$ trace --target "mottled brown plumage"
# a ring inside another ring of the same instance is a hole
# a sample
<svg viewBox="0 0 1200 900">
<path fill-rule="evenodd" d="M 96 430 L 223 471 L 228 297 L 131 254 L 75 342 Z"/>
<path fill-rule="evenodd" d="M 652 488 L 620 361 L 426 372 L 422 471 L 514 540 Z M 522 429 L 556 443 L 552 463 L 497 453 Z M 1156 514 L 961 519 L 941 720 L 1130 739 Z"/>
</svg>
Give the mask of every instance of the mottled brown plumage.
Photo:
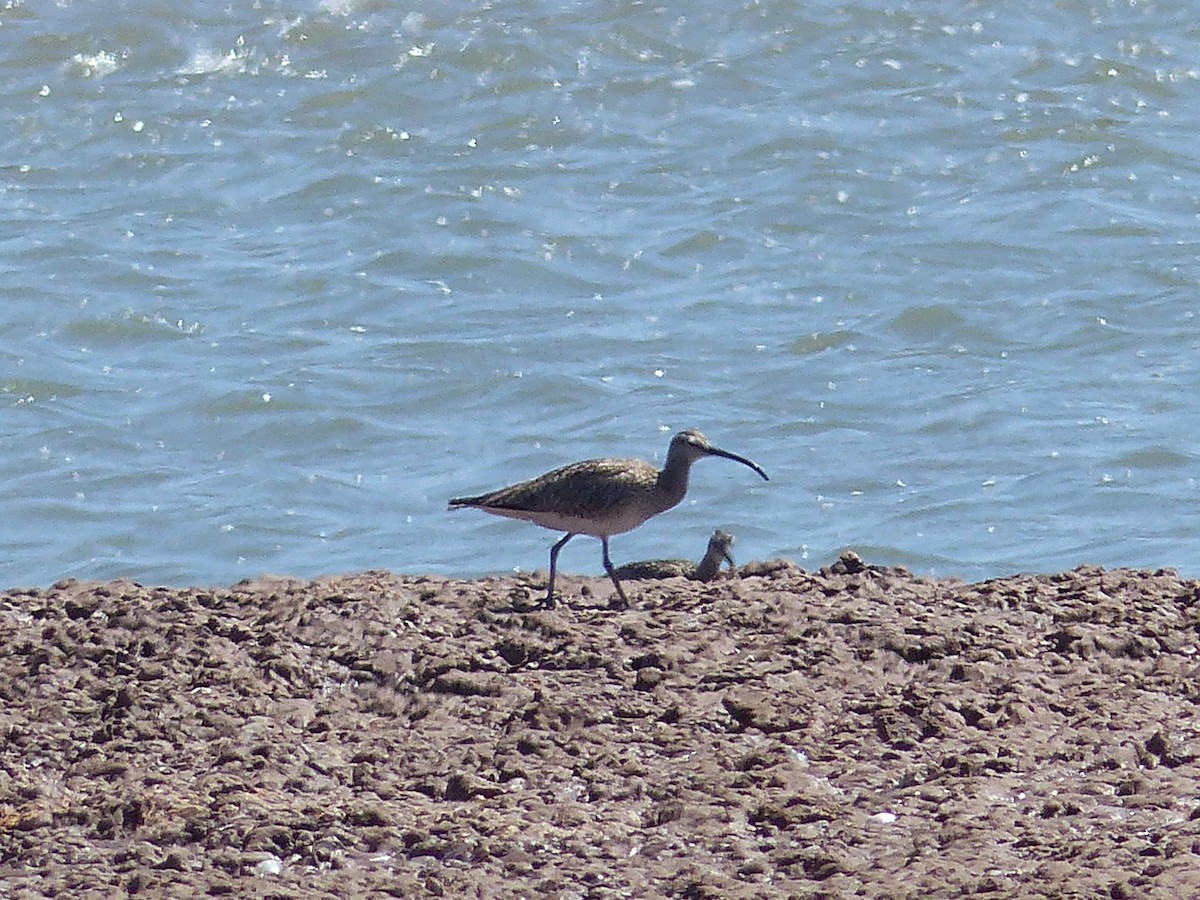
<svg viewBox="0 0 1200 900">
<path fill-rule="evenodd" d="M 622 606 L 628 602 L 609 556 L 608 537 L 632 530 L 653 516 L 677 505 L 686 494 L 691 464 L 704 456 L 720 456 L 750 467 L 766 481 L 768 477 L 758 465 L 743 457 L 712 446 L 700 431 L 690 430 L 677 433 L 671 441 L 665 465 L 660 470 L 643 460 L 604 458 L 571 464 L 530 480 L 478 496 L 450 499 L 449 508 L 472 507 L 500 516 L 526 520 L 567 534 L 551 548 L 549 582 L 545 605 L 553 608 L 557 555 L 566 542 L 579 533 L 601 538 L 603 566 L 613 582 Z"/>
</svg>

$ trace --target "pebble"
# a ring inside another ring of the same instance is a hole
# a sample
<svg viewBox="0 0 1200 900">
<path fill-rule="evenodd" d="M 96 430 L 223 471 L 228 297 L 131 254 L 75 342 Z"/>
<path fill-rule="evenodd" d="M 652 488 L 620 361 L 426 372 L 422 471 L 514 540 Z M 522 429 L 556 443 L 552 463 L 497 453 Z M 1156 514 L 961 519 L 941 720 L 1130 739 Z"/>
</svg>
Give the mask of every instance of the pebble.
<svg viewBox="0 0 1200 900">
<path fill-rule="evenodd" d="M 269 855 L 254 865 L 253 870 L 256 875 L 261 876 L 276 876 L 282 873 L 283 867 L 282 859 L 274 855 Z"/>
</svg>

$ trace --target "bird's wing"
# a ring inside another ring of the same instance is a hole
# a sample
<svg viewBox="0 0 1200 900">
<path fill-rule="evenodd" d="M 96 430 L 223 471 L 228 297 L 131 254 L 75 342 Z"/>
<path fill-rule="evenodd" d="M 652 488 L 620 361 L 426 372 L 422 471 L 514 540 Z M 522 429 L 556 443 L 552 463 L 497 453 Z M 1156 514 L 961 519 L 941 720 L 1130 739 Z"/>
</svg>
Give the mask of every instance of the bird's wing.
<svg viewBox="0 0 1200 900">
<path fill-rule="evenodd" d="M 510 486 L 480 497 L 476 505 L 486 508 L 540 512 L 545 511 L 572 512 L 585 517 L 592 512 L 599 514 L 617 507 L 639 493 L 653 488 L 657 472 L 653 466 L 639 460 L 615 459 L 598 459 L 568 465 L 535 479 Z"/>
</svg>

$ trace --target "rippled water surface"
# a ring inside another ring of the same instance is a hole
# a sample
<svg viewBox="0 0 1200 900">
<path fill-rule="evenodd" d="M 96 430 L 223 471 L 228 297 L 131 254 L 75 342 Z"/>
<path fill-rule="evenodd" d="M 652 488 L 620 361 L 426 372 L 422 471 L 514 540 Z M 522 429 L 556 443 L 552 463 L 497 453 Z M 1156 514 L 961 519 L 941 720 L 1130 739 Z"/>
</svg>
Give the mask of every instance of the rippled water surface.
<svg viewBox="0 0 1200 900">
<path fill-rule="evenodd" d="M 551 532 L 444 506 L 447 497 L 486 490 L 577 459 L 612 454 L 662 460 L 671 432 L 692 426 L 765 467 L 770 483 L 727 461 L 700 462 L 685 505 L 612 542 L 615 560 L 700 554 L 712 527 L 733 531 L 739 561 L 784 554 L 816 567 L 852 546 L 870 560 L 972 578 L 1093 563 L 1200 569 L 1198 278 L 1200 30 L 1190 6 L 1149 2 L 1069 2 L 1007 11 L 990 4 L 793 4 L 375 3 L 14 3 L 0 10 L 0 96 L 8 125 L 0 136 L 0 468 L 4 481 L 0 584 L 45 585 L 63 576 L 220 585 L 269 571 L 304 576 L 368 568 L 467 575 L 546 566 Z M 565 569 L 599 573 L 597 542 L 579 539 L 562 552 Z"/>
</svg>

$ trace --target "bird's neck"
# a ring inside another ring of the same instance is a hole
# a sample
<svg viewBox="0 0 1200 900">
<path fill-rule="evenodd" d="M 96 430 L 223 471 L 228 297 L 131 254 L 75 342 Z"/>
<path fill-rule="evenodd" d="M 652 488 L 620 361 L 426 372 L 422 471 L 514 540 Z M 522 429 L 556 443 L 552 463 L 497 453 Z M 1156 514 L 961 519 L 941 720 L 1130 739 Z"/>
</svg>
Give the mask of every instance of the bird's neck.
<svg viewBox="0 0 1200 900">
<path fill-rule="evenodd" d="M 658 475 L 657 480 L 658 489 L 665 501 L 669 501 L 663 508 L 668 509 L 678 504 L 683 498 L 687 492 L 690 464 L 686 460 L 676 457 L 668 456 L 667 462 Z"/>
<path fill-rule="evenodd" d="M 710 580 L 719 572 L 721 561 L 724 557 L 720 548 L 715 546 L 710 546 L 707 552 L 698 565 L 696 571 L 696 578 L 702 581 L 706 581 Z"/>
</svg>

